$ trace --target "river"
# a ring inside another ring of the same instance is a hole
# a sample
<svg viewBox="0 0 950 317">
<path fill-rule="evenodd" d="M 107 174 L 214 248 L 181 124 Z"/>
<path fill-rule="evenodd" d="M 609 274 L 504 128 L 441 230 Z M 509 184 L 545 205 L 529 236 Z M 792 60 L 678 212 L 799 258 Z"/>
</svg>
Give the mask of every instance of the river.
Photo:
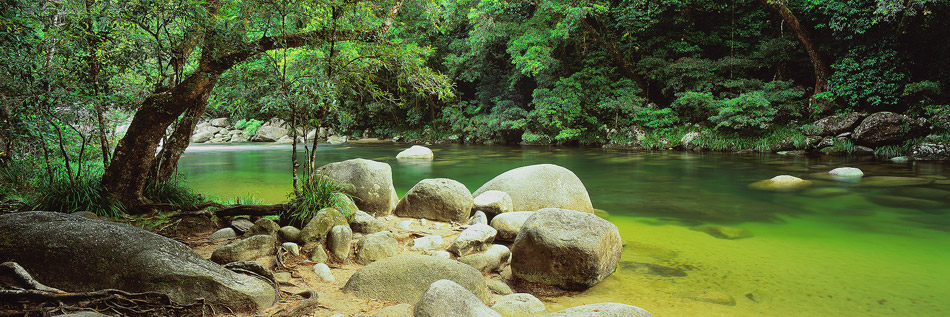
<svg viewBox="0 0 950 317">
<path fill-rule="evenodd" d="M 766 154 L 609 151 L 593 148 L 433 145 L 435 159 L 430 162 L 398 162 L 394 155 L 408 146 L 388 144 L 319 145 L 318 165 L 359 157 L 385 162 L 392 165 L 394 185 L 401 198 L 419 179 L 442 177 L 461 181 L 472 192 L 499 173 L 521 166 L 543 163 L 557 164 L 573 171 L 587 186 L 594 208 L 606 211 L 601 215 L 618 226 L 625 245 L 619 269 L 600 284 L 578 295 L 546 299 L 550 311 L 584 304 L 609 301 L 639 306 L 659 316 L 885 316 L 937 316 L 950 314 L 950 170 L 950 164 L 920 162 L 902 163 L 843 157 L 788 157 Z M 191 145 L 179 163 L 189 185 L 202 194 L 218 198 L 255 197 L 269 203 L 285 202 L 291 189 L 289 145 Z M 934 181 L 927 185 L 906 186 L 827 180 L 814 174 L 845 166 L 859 167 L 867 177 L 885 176 L 918 177 Z M 775 193 L 750 190 L 748 184 L 784 173 L 815 181 L 813 188 L 797 193 Z M 721 225 L 746 229 L 755 235 L 749 239 L 725 240 L 689 228 L 701 224 Z M 733 297 L 735 305 L 708 303 Z"/>
</svg>

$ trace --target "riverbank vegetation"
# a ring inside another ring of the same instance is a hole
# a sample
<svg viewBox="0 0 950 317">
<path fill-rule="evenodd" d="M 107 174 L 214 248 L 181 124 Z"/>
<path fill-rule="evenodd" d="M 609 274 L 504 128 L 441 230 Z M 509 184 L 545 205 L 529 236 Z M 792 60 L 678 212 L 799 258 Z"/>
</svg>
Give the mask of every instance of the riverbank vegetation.
<svg viewBox="0 0 950 317">
<path fill-rule="evenodd" d="M 872 150 L 886 156 L 902 154 L 915 142 L 946 142 L 950 117 L 948 87 L 950 40 L 944 34 L 950 26 L 950 3 L 932 0 L 794 1 L 468 1 L 283 1 L 33 1 L 5 0 L 0 22 L 2 101 L 2 195 L 47 208 L 82 209 L 87 206 L 52 206 L 47 203 L 72 194 L 84 201 L 116 201 L 122 205 L 103 205 L 104 214 L 145 212 L 162 203 L 191 204 L 202 200 L 178 189 L 177 163 L 200 118 L 229 117 L 251 135 L 270 118 L 283 118 L 295 133 L 328 126 L 341 134 L 455 142 L 584 145 L 647 149 L 681 148 L 688 136 L 691 145 L 714 150 L 774 150 L 777 143 L 810 143 L 803 128 L 827 115 L 889 111 L 927 120 L 928 133 Z M 827 147 L 829 153 L 850 153 L 859 147 L 844 138 Z"/>
</svg>

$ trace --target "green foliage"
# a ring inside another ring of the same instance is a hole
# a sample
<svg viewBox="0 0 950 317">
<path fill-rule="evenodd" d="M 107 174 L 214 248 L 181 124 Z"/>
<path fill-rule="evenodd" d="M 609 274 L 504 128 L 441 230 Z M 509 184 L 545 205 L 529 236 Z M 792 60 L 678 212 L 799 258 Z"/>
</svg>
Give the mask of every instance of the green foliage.
<svg viewBox="0 0 950 317">
<path fill-rule="evenodd" d="M 286 210 L 281 211 L 278 215 L 281 223 L 291 225 L 302 228 L 319 210 L 329 207 L 333 207 L 342 212 L 347 219 L 352 218 L 352 212 L 347 209 L 348 198 L 353 199 L 346 193 L 353 185 L 340 183 L 328 176 L 322 174 L 318 174 L 312 177 L 306 177 L 302 179 L 299 192 L 295 194 L 291 194 L 291 199 Z"/>
<path fill-rule="evenodd" d="M 866 109 L 870 110 L 881 109 L 887 109 L 896 105 L 906 82 L 907 75 L 901 70 L 902 61 L 898 57 L 898 51 L 883 45 L 875 45 L 871 46 L 861 46 L 851 50 L 831 66 L 834 72 L 829 82 L 831 91 L 844 103 L 847 109 L 856 110 Z"/>
<path fill-rule="evenodd" d="M 246 204 L 253 205 L 263 205 L 265 201 L 251 194 L 246 195 L 235 198 L 217 201 L 217 203 L 227 206 L 234 205 Z"/>
<path fill-rule="evenodd" d="M 184 180 L 180 180 L 173 178 L 168 181 L 160 183 L 151 182 L 147 182 L 144 193 L 145 197 L 154 202 L 165 203 L 176 205 L 195 205 L 204 201 L 200 195 L 195 192 L 185 184 Z"/>
<path fill-rule="evenodd" d="M 670 105 L 674 110 L 684 116 L 685 119 L 694 122 L 700 122 L 705 120 L 712 115 L 716 109 L 720 108 L 721 102 L 714 97 L 710 92 L 693 92 L 691 91 L 680 94 L 678 98 Z"/>
<path fill-rule="evenodd" d="M 778 112 L 765 97 L 764 93 L 756 91 L 746 94 L 742 94 L 735 98 L 724 100 L 716 115 L 709 117 L 709 121 L 715 124 L 716 129 L 746 133 L 757 133 L 769 127 L 772 123 L 774 117 Z"/>
<path fill-rule="evenodd" d="M 242 125 L 243 129 L 242 133 L 243 133 L 245 137 L 249 138 L 255 134 L 259 128 L 263 125 L 264 121 L 253 119 L 248 120 Z M 237 127 L 237 125 L 234 126 Z"/>
</svg>

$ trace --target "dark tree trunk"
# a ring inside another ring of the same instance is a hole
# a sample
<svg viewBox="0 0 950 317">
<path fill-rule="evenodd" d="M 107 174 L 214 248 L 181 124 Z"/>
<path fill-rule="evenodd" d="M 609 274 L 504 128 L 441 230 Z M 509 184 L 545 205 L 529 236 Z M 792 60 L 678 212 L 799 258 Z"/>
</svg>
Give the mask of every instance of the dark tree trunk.
<svg viewBox="0 0 950 317">
<path fill-rule="evenodd" d="M 126 134 L 118 143 L 111 162 L 105 171 L 102 180 L 102 185 L 116 199 L 125 205 L 129 213 L 148 212 L 140 207 L 150 203 L 142 194 L 149 173 L 155 160 L 157 147 L 167 128 L 187 109 L 198 107 L 210 92 L 216 80 L 224 70 L 213 69 L 207 65 L 202 65 L 199 69 L 178 85 L 170 90 L 148 96 L 134 116 Z"/>
<path fill-rule="evenodd" d="M 814 68 L 815 80 L 814 95 L 828 90 L 828 80 L 830 73 L 829 68 L 819 53 L 816 45 L 814 41 L 796 17 L 781 0 L 759 0 L 759 2 L 768 7 L 780 15 L 783 21 L 793 30 L 808 54 Z"/>
<path fill-rule="evenodd" d="M 157 160 L 151 174 L 156 182 L 166 182 L 174 175 L 177 170 L 178 163 L 184 151 L 188 146 L 195 127 L 207 106 L 207 100 L 210 90 L 193 106 L 187 109 L 181 119 L 178 123 L 175 130 L 167 141 L 158 155 Z"/>
<path fill-rule="evenodd" d="M 624 76 L 635 81 L 635 82 L 641 90 L 641 96 L 648 97 L 648 93 L 649 91 L 645 81 L 639 74 L 637 74 L 633 66 L 626 58 L 619 48 L 618 44 L 614 41 L 610 41 L 597 30 L 593 25 L 602 25 L 595 17 L 588 17 L 581 20 L 588 34 L 592 36 L 596 42 L 606 49 L 608 53 L 613 59 L 616 65 L 620 70 Z"/>
</svg>

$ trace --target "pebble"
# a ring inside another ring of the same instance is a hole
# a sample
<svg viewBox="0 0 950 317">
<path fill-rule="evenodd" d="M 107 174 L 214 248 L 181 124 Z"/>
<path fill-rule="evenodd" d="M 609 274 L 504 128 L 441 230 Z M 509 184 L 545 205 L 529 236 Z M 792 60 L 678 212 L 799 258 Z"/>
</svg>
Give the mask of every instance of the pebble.
<svg viewBox="0 0 950 317">
<path fill-rule="evenodd" d="M 293 255 L 296 256 L 300 254 L 300 248 L 296 243 L 290 242 L 286 242 L 282 244 L 283 248 L 288 251 Z"/>
<path fill-rule="evenodd" d="M 234 229 L 229 227 L 230 228 L 224 228 L 217 231 L 210 235 L 209 238 L 214 239 L 224 239 L 236 237 L 236 233 Z"/>
</svg>

